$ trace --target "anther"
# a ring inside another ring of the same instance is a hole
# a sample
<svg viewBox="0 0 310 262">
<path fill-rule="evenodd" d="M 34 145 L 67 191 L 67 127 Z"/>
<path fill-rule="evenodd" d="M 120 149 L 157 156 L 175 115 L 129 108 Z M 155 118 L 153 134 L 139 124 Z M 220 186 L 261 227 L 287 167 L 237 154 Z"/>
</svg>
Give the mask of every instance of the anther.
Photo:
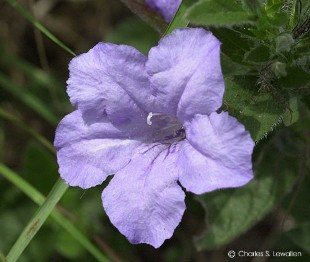
<svg viewBox="0 0 310 262">
<path fill-rule="evenodd" d="M 164 116 L 162 114 L 158 113 L 154 113 L 150 112 L 147 117 L 147 123 L 148 125 L 152 125 L 151 117 L 152 118 L 154 116 Z"/>
<path fill-rule="evenodd" d="M 153 115 L 153 114 L 154 113 L 150 112 L 147 117 L 147 123 L 148 125 L 152 125 L 152 123 L 151 119 Z"/>
</svg>

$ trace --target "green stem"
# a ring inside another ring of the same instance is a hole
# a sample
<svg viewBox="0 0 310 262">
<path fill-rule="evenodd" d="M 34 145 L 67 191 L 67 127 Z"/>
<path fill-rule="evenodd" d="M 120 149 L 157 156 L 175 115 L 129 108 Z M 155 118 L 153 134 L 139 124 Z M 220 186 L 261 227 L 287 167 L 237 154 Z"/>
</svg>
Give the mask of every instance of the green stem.
<svg viewBox="0 0 310 262">
<path fill-rule="evenodd" d="M 51 40 L 70 54 L 74 56 L 75 56 L 75 53 L 68 47 L 63 43 L 48 30 L 33 17 L 26 9 L 17 2 L 17 0 L 7 0 L 5 1 L 9 4 L 26 19 L 31 23 L 40 31 L 44 34 Z"/>
<path fill-rule="evenodd" d="M 34 215 L 17 240 L 11 249 L 7 257 L 7 262 L 13 262 L 17 261 L 17 260 L 41 227 L 56 205 L 68 188 L 68 187 L 60 178 L 54 186 L 43 204 Z M 3 164 L 1 167 L 3 168 Z"/>
<path fill-rule="evenodd" d="M 109 261 L 89 240 L 80 230 L 76 228 L 74 224 L 60 213 L 56 208 L 51 214 L 51 217 L 61 226 L 68 232 L 87 250 L 92 254 L 94 258 L 101 262 L 105 262 Z M 0 163 L 0 173 L 8 180 L 23 192 L 37 204 L 42 205 L 46 199 L 41 193 L 24 180 L 17 174 L 4 165 Z M 10 262 L 15 260 L 7 260 Z M 9 252 L 12 253 L 12 250 Z"/>
</svg>

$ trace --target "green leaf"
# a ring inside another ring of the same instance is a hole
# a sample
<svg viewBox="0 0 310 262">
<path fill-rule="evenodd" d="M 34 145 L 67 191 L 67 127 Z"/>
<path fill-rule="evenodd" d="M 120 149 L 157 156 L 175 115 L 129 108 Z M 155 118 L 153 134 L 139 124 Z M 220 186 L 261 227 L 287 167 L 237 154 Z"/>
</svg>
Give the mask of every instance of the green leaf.
<svg viewBox="0 0 310 262">
<path fill-rule="evenodd" d="M 306 223 L 304 223 L 299 225 L 293 229 L 285 233 L 286 236 L 293 242 L 298 246 L 300 247 L 309 253 L 310 253 L 310 222 Z"/>
<path fill-rule="evenodd" d="M 299 99 L 295 96 L 289 99 L 289 106 L 286 110 L 283 115 L 283 122 L 285 126 L 289 126 L 297 122 L 299 118 L 298 100 Z"/>
<path fill-rule="evenodd" d="M 271 27 L 279 28 L 280 27 L 284 27 L 288 22 L 288 15 L 285 13 L 281 13 L 278 11 L 272 14 L 267 14 L 267 17 Z"/>
<path fill-rule="evenodd" d="M 221 55 L 221 63 L 223 75 L 226 77 L 231 76 L 245 74 L 251 69 L 249 67 L 235 62 L 230 59 L 226 54 L 222 52 Z"/>
<path fill-rule="evenodd" d="M 249 51 L 250 47 L 248 39 L 242 37 L 241 33 L 235 30 L 232 30 L 228 28 L 212 28 L 212 33 L 222 42 L 221 49 L 221 53 L 223 53 L 233 61 L 239 64 L 245 64 L 244 61 L 244 57 L 245 53 Z M 249 67 L 250 66 L 246 65 L 245 66 L 249 68 Z"/>
<path fill-rule="evenodd" d="M 255 20 L 255 16 L 251 13 L 247 11 L 243 10 L 242 5 L 240 1 L 215 0 L 202 0 L 192 6 L 188 11 L 186 16 L 191 22 L 201 24 L 218 26 L 233 25 L 253 23 Z"/>
<path fill-rule="evenodd" d="M 0 249 L 0 261 L 3 262 L 7 262 L 7 261 L 2 251 Z"/>
<path fill-rule="evenodd" d="M 252 49 L 245 54 L 245 56 L 244 60 L 247 62 L 253 63 L 256 64 L 260 64 L 267 63 L 269 60 L 271 56 L 271 52 L 270 47 L 269 47 L 265 45 L 258 45 L 258 46 Z"/>
<path fill-rule="evenodd" d="M 302 54 L 295 60 L 297 67 L 301 67 L 304 71 L 310 74 L 310 51 L 304 54 Z"/>
<path fill-rule="evenodd" d="M 283 157 L 283 155 L 275 154 L 278 150 L 273 151 L 268 147 L 268 154 L 265 154 L 257 169 L 255 178 L 248 184 L 242 188 L 217 191 L 197 197 L 207 211 L 208 216 L 207 218 L 208 230 L 203 236 L 196 239 L 196 247 L 200 250 L 212 250 L 228 243 L 241 234 L 245 232 L 255 223 L 261 219 L 280 203 L 280 202 L 293 186 L 296 179 L 296 158 Z"/>
<path fill-rule="evenodd" d="M 275 41 L 276 41 L 276 52 L 288 52 L 292 49 L 291 48 L 295 42 L 291 34 L 287 33 L 284 33 L 278 36 L 277 37 Z"/>
<path fill-rule="evenodd" d="M 183 0 L 177 12 L 166 30 L 164 35 L 170 34 L 172 31 L 178 28 L 183 28 L 188 26 L 189 22 L 189 21 L 185 16 L 185 14 L 189 7 L 190 6 L 193 4 L 194 0 Z"/>
<path fill-rule="evenodd" d="M 120 24 L 115 27 L 111 33 L 104 39 L 108 42 L 112 42 L 118 44 L 126 44 L 134 47 L 143 53 L 147 54 L 150 48 L 156 45 L 159 39 L 158 33 L 140 19 L 135 17 L 133 19 L 132 17 L 122 21 Z"/>
<path fill-rule="evenodd" d="M 271 68 L 274 74 L 277 78 L 279 78 L 287 76 L 286 68 L 286 64 L 278 61 L 274 62 L 271 66 Z"/>
<path fill-rule="evenodd" d="M 283 77 L 279 79 L 279 83 L 280 83 L 282 87 L 287 88 L 299 88 L 310 87 L 310 73 L 309 73 L 305 71 L 300 67 L 294 66 L 287 66 L 286 69 L 287 74 L 286 77 Z"/>
<path fill-rule="evenodd" d="M 283 1 L 281 0 L 267 0 L 265 4 L 265 10 L 268 12 L 277 12 L 283 5 Z"/>
<path fill-rule="evenodd" d="M 241 2 L 246 10 L 249 10 L 256 14 L 258 14 L 259 13 L 261 8 L 260 5 L 259 1 L 257 0 L 242 0 L 242 2 Z"/>
<path fill-rule="evenodd" d="M 271 131 L 277 125 L 281 122 L 281 116 L 285 109 L 284 104 L 279 102 L 278 99 L 267 93 L 257 93 L 257 87 L 256 78 L 248 76 L 235 76 L 233 81 L 227 78 L 225 80 L 226 87 L 224 97 L 224 107 L 243 124 L 250 133 L 255 141 L 259 141 Z"/>
</svg>

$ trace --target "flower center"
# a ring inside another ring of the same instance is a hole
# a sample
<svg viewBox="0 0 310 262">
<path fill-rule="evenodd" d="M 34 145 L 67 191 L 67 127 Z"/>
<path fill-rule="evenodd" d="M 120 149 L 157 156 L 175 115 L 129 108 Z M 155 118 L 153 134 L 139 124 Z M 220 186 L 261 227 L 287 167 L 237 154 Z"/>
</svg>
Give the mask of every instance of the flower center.
<svg viewBox="0 0 310 262">
<path fill-rule="evenodd" d="M 160 113 L 156 113 L 150 112 L 147 117 L 146 121 L 149 126 L 154 126 L 156 130 L 154 142 L 172 143 L 183 139 L 186 137 L 185 130 L 175 117 L 164 115 Z"/>
</svg>

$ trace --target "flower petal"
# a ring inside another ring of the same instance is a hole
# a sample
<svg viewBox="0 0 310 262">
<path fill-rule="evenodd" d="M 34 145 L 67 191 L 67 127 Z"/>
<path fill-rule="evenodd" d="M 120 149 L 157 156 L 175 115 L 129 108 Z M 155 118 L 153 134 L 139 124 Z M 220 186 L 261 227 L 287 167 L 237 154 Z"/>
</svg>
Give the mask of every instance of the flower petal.
<svg viewBox="0 0 310 262">
<path fill-rule="evenodd" d="M 177 116 L 181 122 L 189 119 L 196 114 L 209 114 L 215 111 L 222 105 L 222 101 L 224 90 L 224 82 L 221 70 L 220 61 L 220 42 L 211 33 L 199 28 L 194 29 L 179 29 L 175 31 L 161 40 L 158 46 L 151 49 L 146 67 L 147 71 L 150 76 L 151 86 L 153 94 L 156 98 L 153 112 L 158 112 L 173 116 Z"/>
<path fill-rule="evenodd" d="M 82 117 L 81 112 L 77 110 L 65 117 L 57 127 L 54 145 L 57 152 L 57 159 L 59 166 L 59 172 L 62 178 L 71 186 L 78 186 L 85 189 L 101 184 L 105 180 L 107 176 L 116 172 L 128 164 L 137 147 L 142 143 L 141 141 L 129 139 L 120 131 L 113 126 L 110 122 L 95 123 L 91 125 L 85 124 Z"/>
<path fill-rule="evenodd" d="M 242 186 L 248 182 L 253 178 L 252 165 L 251 159 L 254 143 L 249 134 L 245 129 L 243 125 L 239 123 L 236 119 L 230 116 L 225 111 L 220 114 L 213 113 L 209 116 L 201 115 L 197 115 L 189 122 L 185 123 L 186 134 L 188 143 L 184 143 L 180 155 L 180 168 L 182 171 L 179 179 L 182 185 L 189 191 L 199 194 L 205 193 L 216 189 Z"/>
<path fill-rule="evenodd" d="M 67 90 L 72 104 L 82 111 L 84 120 L 88 123 L 96 122 L 107 114 L 113 124 L 120 126 L 123 124 L 127 127 L 129 122 L 134 126 L 141 122 L 145 122 L 148 112 L 145 112 L 144 106 L 147 102 L 149 95 L 149 84 L 145 69 L 146 57 L 132 47 L 123 45 L 117 45 L 105 43 L 100 43 L 87 52 L 72 59 L 69 66 L 70 76 L 67 82 L 68 86 Z"/>
<path fill-rule="evenodd" d="M 146 0 L 146 3 L 153 9 L 161 14 L 164 18 L 167 23 L 169 23 L 174 16 L 176 12 L 182 1 L 183 0 Z"/>
<path fill-rule="evenodd" d="M 116 174 L 110 183 L 104 190 L 102 194 L 103 206 L 112 223 L 116 226 L 121 233 L 127 237 L 130 242 L 134 244 L 141 243 L 146 243 L 158 248 L 164 241 L 172 236 L 174 230 L 179 223 L 186 207 L 184 202 L 185 194 L 177 183 L 177 169 L 174 163 L 177 155 L 177 145 L 168 146 L 151 144 L 137 154 L 127 166 Z"/>
</svg>

